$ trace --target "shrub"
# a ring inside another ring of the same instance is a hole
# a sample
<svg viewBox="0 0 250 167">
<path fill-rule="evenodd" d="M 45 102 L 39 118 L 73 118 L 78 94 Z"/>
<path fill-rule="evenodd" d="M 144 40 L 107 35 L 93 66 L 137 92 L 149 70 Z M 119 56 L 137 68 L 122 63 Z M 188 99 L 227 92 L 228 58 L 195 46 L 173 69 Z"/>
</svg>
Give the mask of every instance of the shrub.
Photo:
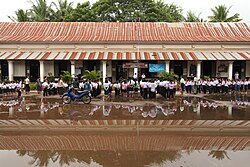
<svg viewBox="0 0 250 167">
<path fill-rule="evenodd" d="M 30 90 L 36 90 L 36 88 L 37 84 L 35 83 L 30 83 Z"/>
</svg>

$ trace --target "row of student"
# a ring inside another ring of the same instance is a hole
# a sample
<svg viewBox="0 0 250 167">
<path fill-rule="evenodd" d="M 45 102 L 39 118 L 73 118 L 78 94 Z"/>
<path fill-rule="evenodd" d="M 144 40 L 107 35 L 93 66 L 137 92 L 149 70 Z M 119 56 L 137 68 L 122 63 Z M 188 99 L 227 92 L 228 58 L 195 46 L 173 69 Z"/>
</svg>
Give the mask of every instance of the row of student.
<svg viewBox="0 0 250 167">
<path fill-rule="evenodd" d="M 201 91 L 206 94 L 207 92 L 212 93 L 227 93 L 230 91 L 239 91 L 237 92 L 243 91 L 248 92 L 246 91 L 250 90 L 250 79 L 240 80 L 219 79 L 215 78 L 213 79 L 189 80 L 184 80 L 182 77 L 180 81 L 181 85 L 181 91 L 182 93 L 185 89 L 187 93 L 195 92 L 196 93 L 201 93 Z"/>
<path fill-rule="evenodd" d="M 115 95 L 120 95 L 128 97 L 133 97 L 135 92 L 136 94 L 140 89 L 140 94 L 144 99 L 151 98 L 156 98 L 156 94 L 158 93 L 165 97 L 169 98 L 173 98 L 176 92 L 177 88 L 177 81 L 159 80 L 151 79 L 153 80 L 147 80 L 143 79 L 139 82 L 135 79 L 130 78 L 132 79 L 126 80 L 124 80 L 120 82 L 116 82 L 113 84 L 107 80 L 105 81 L 104 86 L 104 91 L 105 95 L 107 95 L 111 93 L 112 89 L 116 90 L 115 91 Z"/>
<path fill-rule="evenodd" d="M 6 95 L 9 94 L 14 94 L 17 90 L 18 89 L 23 89 L 25 86 L 23 82 L 22 81 L 20 82 L 16 81 L 18 82 L 11 81 L 13 82 L 1 82 L 0 85 L 0 94 Z"/>
</svg>

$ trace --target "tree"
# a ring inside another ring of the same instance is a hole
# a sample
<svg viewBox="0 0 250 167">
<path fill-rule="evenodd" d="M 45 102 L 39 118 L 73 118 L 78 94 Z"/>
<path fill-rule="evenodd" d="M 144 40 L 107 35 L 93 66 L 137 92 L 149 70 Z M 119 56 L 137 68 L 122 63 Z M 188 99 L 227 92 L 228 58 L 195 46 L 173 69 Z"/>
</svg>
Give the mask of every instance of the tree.
<svg viewBox="0 0 250 167">
<path fill-rule="evenodd" d="M 31 9 L 31 15 L 32 21 L 43 22 L 54 21 L 52 20 L 51 19 L 53 11 L 51 7 L 51 3 L 49 6 L 46 0 L 36 0 L 35 2 L 31 1 L 30 2 L 32 5 L 30 11 Z"/>
<path fill-rule="evenodd" d="M 93 71 L 85 70 L 86 74 L 81 77 L 84 78 L 89 79 L 94 81 L 96 80 L 99 80 L 101 75 L 100 72 L 101 71 L 91 70 Z"/>
<path fill-rule="evenodd" d="M 230 160 L 231 160 L 227 154 L 227 152 L 225 151 L 210 151 L 208 155 L 208 156 L 212 156 L 212 158 L 215 158 L 219 160 L 223 160 L 225 157 Z"/>
<path fill-rule="evenodd" d="M 165 71 L 163 73 L 162 71 L 159 75 L 159 77 L 170 81 L 173 80 L 178 79 L 178 75 L 174 74 L 176 73 L 170 72 L 169 73 Z"/>
<path fill-rule="evenodd" d="M 68 2 L 68 0 L 58 0 L 58 4 L 57 4 L 54 2 L 52 2 L 52 6 L 56 8 L 55 12 L 54 10 L 52 10 L 52 14 L 53 20 L 60 22 L 65 21 L 65 16 L 69 14 L 72 10 L 73 2 Z"/>
<path fill-rule="evenodd" d="M 228 17 L 229 13 L 230 10 L 232 6 L 231 5 L 228 9 L 225 5 L 218 5 L 220 6 L 215 6 L 214 10 L 213 8 L 211 9 L 213 13 L 213 16 L 208 16 L 208 17 L 210 20 L 210 22 L 238 22 L 242 20 L 242 19 L 239 18 L 240 15 L 237 13 L 230 17 Z"/>
<path fill-rule="evenodd" d="M 12 20 L 14 22 L 30 22 L 31 20 L 30 16 L 30 12 L 27 10 L 24 11 L 23 9 L 19 9 L 16 11 L 15 12 L 16 17 L 12 16 L 8 16 L 8 18 Z"/>
<path fill-rule="evenodd" d="M 62 80 L 68 84 L 69 85 L 72 83 L 73 79 L 73 78 L 70 73 L 69 71 L 63 71 L 63 74 L 60 76 Z"/>
<path fill-rule="evenodd" d="M 197 17 L 193 11 L 188 11 L 187 14 L 186 18 L 184 18 L 185 22 L 204 22 L 204 20 L 202 19 L 200 19 L 200 14 L 201 14 L 200 12 L 198 16 Z"/>
<path fill-rule="evenodd" d="M 165 22 L 178 22 L 183 20 L 182 12 L 181 8 L 173 4 L 166 4 L 162 1 L 155 2 L 154 0 L 133 0 L 135 1 L 127 0 L 100 0 L 93 4 L 92 10 L 97 17 L 97 21 L 106 21 L 111 22 L 122 21 L 132 21 L 136 18 L 140 18 L 140 21 L 145 22 L 160 22 L 158 21 Z"/>
<path fill-rule="evenodd" d="M 81 4 L 79 3 L 78 3 L 76 8 L 71 10 L 70 12 L 65 15 L 64 20 L 64 21 L 75 22 L 81 22 L 96 21 L 96 17 L 92 9 L 91 8 L 90 2 L 85 2 Z"/>
<path fill-rule="evenodd" d="M 184 18 L 182 14 L 183 9 L 180 7 L 174 4 L 175 3 L 170 4 L 166 4 L 162 1 L 157 1 L 156 3 L 156 7 L 158 11 L 157 16 L 157 20 L 155 21 L 164 22 L 180 22 L 184 20 L 183 18 Z"/>
</svg>

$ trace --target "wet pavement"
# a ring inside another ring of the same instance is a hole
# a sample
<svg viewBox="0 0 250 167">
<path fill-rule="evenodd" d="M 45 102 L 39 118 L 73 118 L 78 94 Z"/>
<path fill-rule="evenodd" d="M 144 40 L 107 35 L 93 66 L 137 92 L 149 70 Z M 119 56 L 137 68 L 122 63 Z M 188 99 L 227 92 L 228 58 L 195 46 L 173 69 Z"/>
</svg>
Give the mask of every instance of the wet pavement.
<svg viewBox="0 0 250 167">
<path fill-rule="evenodd" d="M 239 94 L 237 95 L 224 95 L 192 96 L 188 95 L 182 96 L 178 96 L 171 100 L 166 100 L 162 98 L 158 98 L 153 100 L 144 100 L 139 98 L 131 99 L 120 97 L 112 97 L 111 101 L 107 102 L 100 98 L 95 99 L 88 105 L 78 102 L 74 102 L 68 105 L 64 105 L 59 97 L 42 98 L 41 96 L 26 96 L 21 98 L 11 97 L 5 97 L 0 100 L 0 163 L 6 166 L 179 166 L 204 166 L 204 162 L 207 166 L 235 166 L 240 163 L 242 167 L 247 166 L 250 155 L 250 95 Z M 117 127 L 132 127 L 125 131 Z M 46 127 L 49 131 L 41 130 L 41 127 Z M 181 133 L 177 130 L 182 128 Z M 102 127 L 96 130 L 95 127 Z M 83 130 L 88 128 L 88 132 Z M 229 129 L 235 129 L 230 132 Z M 168 129 L 172 129 L 170 133 Z"/>
</svg>

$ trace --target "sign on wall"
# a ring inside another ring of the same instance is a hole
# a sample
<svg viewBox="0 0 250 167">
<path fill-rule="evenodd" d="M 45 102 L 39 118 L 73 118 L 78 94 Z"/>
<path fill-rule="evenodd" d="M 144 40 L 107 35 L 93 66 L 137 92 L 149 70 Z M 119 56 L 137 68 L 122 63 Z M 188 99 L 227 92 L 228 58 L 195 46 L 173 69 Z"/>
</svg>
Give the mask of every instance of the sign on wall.
<svg viewBox="0 0 250 167">
<path fill-rule="evenodd" d="M 162 72 L 166 69 L 164 69 L 164 64 L 149 64 L 149 72 Z"/>
<path fill-rule="evenodd" d="M 123 63 L 123 68 L 148 68 L 148 64 L 146 63 Z"/>
</svg>

